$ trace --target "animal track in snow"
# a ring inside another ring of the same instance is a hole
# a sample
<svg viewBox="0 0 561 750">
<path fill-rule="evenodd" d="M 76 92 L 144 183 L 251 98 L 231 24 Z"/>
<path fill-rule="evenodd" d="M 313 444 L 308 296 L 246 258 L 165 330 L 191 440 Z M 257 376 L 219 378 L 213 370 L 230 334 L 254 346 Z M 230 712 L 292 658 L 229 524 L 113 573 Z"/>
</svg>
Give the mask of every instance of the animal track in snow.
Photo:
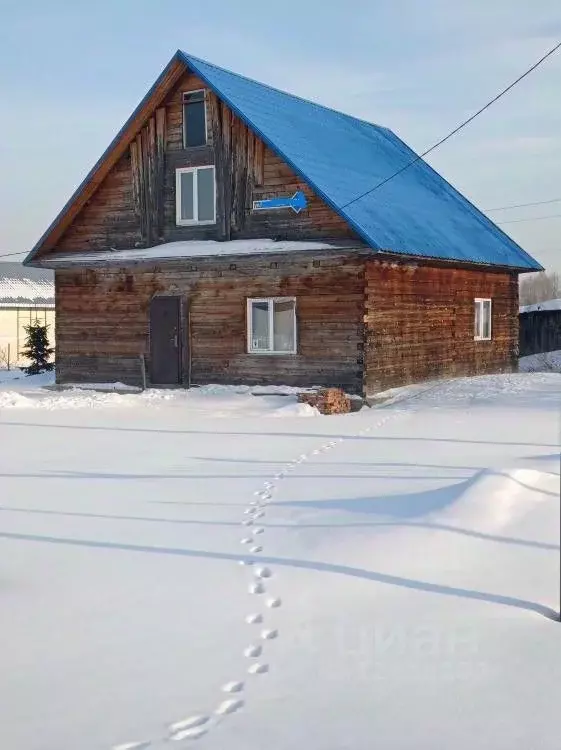
<svg viewBox="0 0 561 750">
<path fill-rule="evenodd" d="M 115 746 L 111 750 L 146 750 L 164 741 L 179 741 L 200 738 L 221 722 L 209 716 L 191 716 L 170 726 L 168 736 L 154 741 L 131 742 Z M 265 482 L 262 489 L 254 492 L 254 498 L 243 512 L 246 517 L 241 523 L 250 535 L 240 541 L 244 545 L 250 545 L 249 552 L 255 555 L 264 549 L 255 543 L 254 536 L 264 534 L 265 528 L 253 526 L 256 520 L 263 517 L 276 489 L 274 482 Z M 312 456 L 320 456 L 343 442 L 343 437 L 328 442 L 307 454 L 303 454 L 288 463 L 273 476 L 275 481 L 283 479 Z M 266 590 L 263 580 L 272 577 L 272 571 L 265 567 L 255 569 L 254 578 L 248 589 L 251 594 L 265 594 Z M 238 711 L 244 706 L 244 700 L 237 698 L 223 701 L 214 711 L 215 717 L 225 717 Z M 242 681 L 233 681 L 224 684 L 221 689 L 222 693 L 231 694 L 242 693 L 246 687 Z M 247 669 L 248 674 L 257 676 L 269 672 L 269 664 L 256 661 L 250 664 Z M 245 657 L 252 659 L 258 658 L 263 653 L 263 645 L 251 645 L 244 650 Z M 279 637 L 279 630 L 269 628 L 260 630 L 260 638 L 264 641 L 274 640 Z M 265 621 L 262 613 L 251 613 L 244 618 L 247 625 L 261 625 Z M 267 608 L 274 609 L 282 606 L 282 601 L 280 597 L 269 596 L 264 603 Z M 355 434 L 364 434 L 382 426 L 392 419 L 388 417 L 366 428 Z M 251 559 L 241 559 L 237 562 L 243 566 L 253 566 L 255 561 Z"/>
<path fill-rule="evenodd" d="M 255 663 L 250 666 L 247 670 L 249 674 L 256 675 L 264 674 L 268 672 L 269 668 L 268 664 L 259 663 Z"/>
<path fill-rule="evenodd" d="M 261 632 L 261 638 L 265 640 L 273 640 L 277 638 L 279 634 L 278 630 L 272 629 L 266 629 Z"/>
<path fill-rule="evenodd" d="M 243 691 L 244 687 L 244 683 L 240 681 L 232 681 L 222 686 L 222 691 L 226 693 L 238 693 Z"/>
<path fill-rule="evenodd" d="M 228 699 L 230 700 L 223 701 L 215 711 L 215 714 L 221 716 L 232 714 L 240 709 L 244 706 L 244 701 L 241 699 Z"/>
<path fill-rule="evenodd" d="M 206 724 L 210 721 L 210 717 L 205 715 L 196 715 L 173 723 L 169 728 L 170 733 L 176 733 L 180 731 L 194 728 L 202 726 Z"/>
<path fill-rule="evenodd" d="M 169 737 L 169 741 L 182 741 L 188 739 L 198 739 L 206 734 L 210 730 L 210 725 L 205 725 L 183 730 Z"/>
<path fill-rule="evenodd" d="M 248 589 L 250 594 L 261 594 L 265 593 L 265 587 L 261 581 L 257 581 L 250 584 L 249 589 Z"/>
<path fill-rule="evenodd" d="M 258 578 L 263 579 L 271 578 L 272 577 L 272 573 L 270 569 L 266 567 L 258 567 L 255 571 L 254 575 Z"/>
</svg>

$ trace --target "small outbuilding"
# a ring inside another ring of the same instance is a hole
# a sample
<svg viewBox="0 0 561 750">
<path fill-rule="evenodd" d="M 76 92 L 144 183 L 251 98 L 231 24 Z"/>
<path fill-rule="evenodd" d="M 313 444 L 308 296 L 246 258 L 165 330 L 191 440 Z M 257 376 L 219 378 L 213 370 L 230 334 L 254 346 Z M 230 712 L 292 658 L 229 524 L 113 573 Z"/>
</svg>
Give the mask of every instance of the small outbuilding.
<svg viewBox="0 0 561 750">
<path fill-rule="evenodd" d="M 0 368 L 10 368 L 25 364 L 25 360 L 21 354 L 26 338 L 25 326 L 37 320 L 48 326 L 50 343 L 54 344 L 55 298 L 54 273 L 46 269 L 25 267 L 21 263 L 9 262 L 0 262 Z"/>
</svg>

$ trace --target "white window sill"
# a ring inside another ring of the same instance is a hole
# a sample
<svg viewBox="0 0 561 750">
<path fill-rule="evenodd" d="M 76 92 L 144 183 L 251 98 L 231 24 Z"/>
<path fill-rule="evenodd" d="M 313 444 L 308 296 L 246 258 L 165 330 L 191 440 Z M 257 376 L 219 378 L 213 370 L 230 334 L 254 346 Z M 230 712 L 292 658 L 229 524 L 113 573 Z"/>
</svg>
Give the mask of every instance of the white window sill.
<svg viewBox="0 0 561 750">
<path fill-rule="evenodd" d="M 297 351 L 255 351 L 251 350 L 246 353 L 251 355 L 264 356 L 293 356 L 297 354 Z"/>
<path fill-rule="evenodd" d="M 478 336 L 474 337 L 474 341 L 491 341 L 492 339 L 492 337 L 476 337 Z"/>
<path fill-rule="evenodd" d="M 216 225 L 216 219 L 214 220 L 202 221 L 198 221 L 176 220 L 176 226 L 195 226 L 212 225 Z"/>
</svg>

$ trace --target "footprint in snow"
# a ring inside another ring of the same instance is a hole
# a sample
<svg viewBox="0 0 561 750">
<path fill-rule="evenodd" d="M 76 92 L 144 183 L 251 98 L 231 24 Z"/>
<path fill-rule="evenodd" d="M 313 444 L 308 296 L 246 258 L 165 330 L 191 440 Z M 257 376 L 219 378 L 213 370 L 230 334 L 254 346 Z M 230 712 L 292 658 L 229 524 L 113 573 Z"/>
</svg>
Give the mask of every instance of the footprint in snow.
<svg viewBox="0 0 561 750">
<path fill-rule="evenodd" d="M 244 687 L 244 683 L 239 681 L 234 681 L 227 683 L 222 687 L 222 691 L 226 693 L 238 693 L 243 691 Z"/>
<path fill-rule="evenodd" d="M 278 630 L 263 630 L 261 633 L 261 638 L 265 640 L 272 640 L 278 638 L 279 632 L 278 634 Z"/>
<path fill-rule="evenodd" d="M 280 598 L 276 597 L 272 597 L 267 600 L 266 605 L 267 607 L 272 608 L 278 608 L 282 605 L 282 601 Z"/>
<path fill-rule="evenodd" d="M 264 533 L 265 529 L 262 527 L 255 527 L 253 530 L 253 534 L 255 535 L 259 535 Z"/>
<path fill-rule="evenodd" d="M 244 701 L 241 699 L 231 699 L 223 702 L 220 705 L 215 711 L 215 714 L 221 716 L 228 715 L 234 713 L 239 710 L 244 706 Z"/>
<path fill-rule="evenodd" d="M 189 729 L 182 730 L 170 736 L 169 739 L 170 741 L 179 742 L 185 740 L 192 739 L 192 740 L 201 738 L 209 731 L 210 725 L 206 726 L 200 726 Z"/>
<path fill-rule="evenodd" d="M 169 741 L 178 742 L 189 739 L 197 739 L 205 735 L 210 729 L 210 717 L 206 716 L 195 716 L 175 723 L 169 727 L 170 732 Z"/>
<path fill-rule="evenodd" d="M 258 567 L 255 571 L 255 576 L 258 578 L 265 579 L 270 578 L 272 577 L 272 573 L 270 569 L 266 567 Z"/>
<path fill-rule="evenodd" d="M 250 544 L 251 544 L 253 540 L 250 538 L 245 538 L 241 540 L 241 544 L 245 545 Z"/>
<path fill-rule="evenodd" d="M 260 663 L 255 663 L 250 666 L 247 670 L 249 674 L 255 675 L 266 674 L 269 670 L 269 665 Z"/>
<path fill-rule="evenodd" d="M 245 618 L 246 623 L 251 625 L 254 624 L 259 624 L 263 622 L 263 618 L 261 614 L 257 613 L 252 613 Z"/>
<path fill-rule="evenodd" d="M 262 582 L 258 581 L 251 584 L 250 583 L 249 590 L 248 588 L 250 594 L 261 594 L 265 593 L 265 587 Z"/>
<path fill-rule="evenodd" d="M 248 658 L 254 658 L 259 657 L 262 653 L 262 646 L 258 645 L 251 645 L 244 650 L 244 656 Z"/>
<path fill-rule="evenodd" d="M 195 715 L 171 724 L 168 728 L 171 733 L 176 733 L 180 731 L 196 728 L 205 725 L 210 721 L 210 717 L 205 715 Z"/>
<path fill-rule="evenodd" d="M 251 547 L 249 551 L 253 554 L 256 554 L 262 551 L 263 551 L 263 547 L 258 545 L 256 546 Z"/>
</svg>

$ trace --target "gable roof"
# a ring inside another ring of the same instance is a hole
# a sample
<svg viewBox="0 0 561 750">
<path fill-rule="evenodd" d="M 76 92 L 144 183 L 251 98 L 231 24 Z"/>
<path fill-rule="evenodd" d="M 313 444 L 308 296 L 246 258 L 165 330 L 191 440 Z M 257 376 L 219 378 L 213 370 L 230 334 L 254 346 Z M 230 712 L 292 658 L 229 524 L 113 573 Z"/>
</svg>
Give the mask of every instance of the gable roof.
<svg viewBox="0 0 561 750">
<path fill-rule="evenodd" d="M 46 269 L 34 268 L 25 268 L 21 263 L 13 262 L 0 262 L 0 307 L 23 307 L 36 306 L 54 307 L 55 298 L 54 279 L 54 274 Z"/>
<path fill-rule="evenodd" d="M 529 271 L 543 268 L 535 260 L 425 162 L 421 160 L 381 187 L 349 205 L 357 196 L 372 189 L 418 156 L 390 130 L 341 113 L 236 74 L 178 50 L 154 86 L 62 212 L 72 207 L 72 202 L 127 134 L 166 73 L 178 61 L 196 74 L 274 151 L 329 205 L 344 218 L 373 250 L 451 261 L 483 264 Z M 56 231 L 56 221 L 31 252 L 25 262 L 31 261 L 40 250 L 50 231 Z"/>
</svg>

